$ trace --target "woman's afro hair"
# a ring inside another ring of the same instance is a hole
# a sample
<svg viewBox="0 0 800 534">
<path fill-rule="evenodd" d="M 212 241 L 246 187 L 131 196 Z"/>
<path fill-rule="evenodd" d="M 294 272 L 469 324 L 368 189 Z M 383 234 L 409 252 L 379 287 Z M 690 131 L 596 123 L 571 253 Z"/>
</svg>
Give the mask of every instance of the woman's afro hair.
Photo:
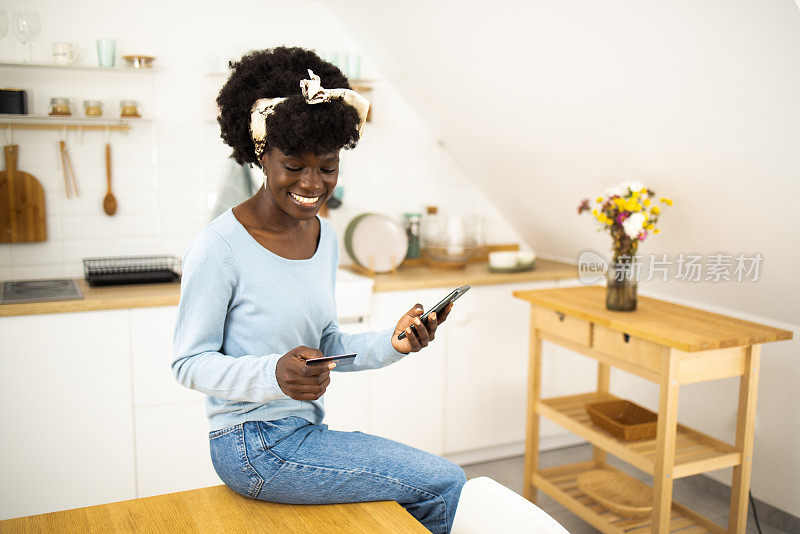
<svg viewBox="0 0 800 534">
<path fill-rule="evenodd" d="M 255 101 L 262 98 L 286 97 L 265 120 L 267 133 L 265 153 L 275 146 L 288 155 L 310 152 L 319 155 L 354 147 L 359 139 L 358 128 L 360 121 L 356 109 L 340 100 L 316 104 L 307 104 L 301 93 L 300 81 L 309 77 L 307 70 L 311 69 L 320 78 L 323 89 L 350 88 L 347 78 L 336 66 L 323 60 L 313 51 L 297 47 L 278 47 L 251 52 L 236 62 L 230 62 L 232 73 L 220 91 L 216 101 L 220 110 L 218 120 L 223 141 L 233 149 L 232 157 L 240 164 L 253 163 L 259 164 L 250 132 L 250 112 Z"/>
</svg>

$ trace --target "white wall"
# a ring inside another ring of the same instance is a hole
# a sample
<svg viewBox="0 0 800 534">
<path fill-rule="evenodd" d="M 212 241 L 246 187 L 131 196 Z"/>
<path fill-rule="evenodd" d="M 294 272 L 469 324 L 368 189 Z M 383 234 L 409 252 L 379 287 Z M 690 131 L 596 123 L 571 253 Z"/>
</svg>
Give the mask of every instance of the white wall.
<svg viewBox="0 0 800 534">
<path fill-rule="evenodd" d="M 448 0 L 408 3 L 334 0 L 331 9 L 450 152 L 532 248 L 542 254 L 575 261 L 581 249 L 609 250 L 609 236 L 596 233 L 589 217 L 576 215 L 577 202 L 623 180 L 639 179 L 677 203 L 662 216 L 662 233 L 639 248 L 641 253 L 760 253 L 765 257 L 758 283 L 649 282 L 641 290 L 707 307 L 725 309 L 796 329 L 800 321 L 800 280 L 795 274 L 800 258 L 795 220 L 800 186 L 800 12 L 792 0 L 594 0 L 467 2 Z M 800 399 L 800 343 L 796 340 L 764 346 L 753 490 L 757 496 L 800 516 L 800 486 L 795 482 L 800 461 L 800 422 L 791 414 Z M 693 424 L 729 441 L 734 404 L 731 382 L 686 387 L 680 412 Z"/>
<path fill-rule="evenodd" d="M 38 8 L 44 31 L 34 43 L 34 60 L 49 62 L 52 41 L 74 41 L 89 51 L 83 63 L 96 65 L 95 38 L 109 36 L 118 39 L 117 54 L 138 53 L 156 55 L 159 71 L 153 74 L 129 73 L 119 74 L 0 68 L 1 85 L 32 89 L 31 112 L 43 114 L 51 96 L 72 96 L 74 114 L 81 115 L 83 98 L 105 99 L 107 114 L 119 113 L 118 99 L 133 97 L 141 100 L 141 112 L 155 121 L 138 125 L 129 135 L 112 134 L 114 191 L 119 205 L 117 215 L 108 218 L 101 210 L 105 187 L 104 153 L 105 133 L 69 134 L 68 144 L 81 191 L 80 199 L 66 199 L 56 148 L 59 132 L 14 132 L 13 140 L 20 145 L 19 167 L 39 178 L 45 189 L 49 239 L 43 244 L 0 245 L 0 279 L 24 279 L 82 275 L 82 258 L 93 256 L 164 253 L 182 256 L 192 237 L 207 223 L 216 194 L 228 170 L 230 150 L 219 139 L 213 99 L 226 77 L 208 74 L 220 71 L 227 58 L 237 58 L 249 50 L 282 44 L 303 46 L 324 51 L 357 51 L 353 42 L 321 3 L 301 1 L 287 2 L 249 0 L 185 2 L 144 1 L 131 5 L 96 0 L 73 2 L 33 0 L 2 2 L 9 15 L 16 7 Z M 398 216 L 407 211 L 422 211 L 425 205 L 449 206 L 455 211 L 471 211 L 487 216 L 487 238 L 494 242 L 520 242 L 519 237 L 440 146 L 415 113 L 365 57 L 363 76 L 378 79 L 374 92 L 374 120 L 368 124 L 361 146 L 343 156 L 341 183 L 345 186 L 345 206 L 329 218 L 339 228 L 360 211 L 378 211 Z M 23 56 L 22 45 L 10 36 L 0 42 L 0 60 L 20 60 Z M 11 141 L 5 131 L 3 142 Z"/>
</svg>

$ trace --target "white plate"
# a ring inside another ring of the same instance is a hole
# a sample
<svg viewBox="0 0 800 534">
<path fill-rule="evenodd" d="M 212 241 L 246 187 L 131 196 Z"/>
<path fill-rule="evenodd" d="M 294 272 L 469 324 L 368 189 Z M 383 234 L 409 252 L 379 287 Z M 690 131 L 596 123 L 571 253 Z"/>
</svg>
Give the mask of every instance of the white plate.
<svg viewBox="0 0 800 534">
<path fill-rule="evenodd" d="M 361 266 L 379 273 L 388 272 L 399 266 L 404 261 L 408 247 L 408 239 L 404 227 L 397 221 L 387 216 L 379 214 L 369 214 L 359 220 L 352 232 L 351 244 L 354 260 Z"/>
</svg>

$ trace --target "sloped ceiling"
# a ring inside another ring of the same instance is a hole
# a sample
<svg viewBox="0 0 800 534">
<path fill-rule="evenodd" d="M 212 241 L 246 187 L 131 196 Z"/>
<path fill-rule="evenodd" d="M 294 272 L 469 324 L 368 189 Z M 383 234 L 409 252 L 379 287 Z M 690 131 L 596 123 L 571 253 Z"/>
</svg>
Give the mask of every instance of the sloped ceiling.
<svg viewBox="0 0 800 534">
<path fill-rule="evenodd" d="M 662 233 L 640 246 L 641 253 L 668 253 L 673 260 L 680 253 L 763 254 L 759 283 L 646 282 L 642 288 L 796 323 L 800 322 L 800 283 L 795 273 L 798 265 L 797 208 L 800 195 L 800 13 L 792 0 L 650 0 L 531 0 L 522 2 L 386 1 L 332 0 L 326 3 L 382 72 L 419 113 L 459 163 L 518 232 L 538 253 L 575 261 L 582 249 L 608 252 L 608 236 L 596 232 L 589 217 L 575 215 L 579 199 L 596 196 L 608 185 L 635 178 L 677 202 L 662 218 Z"/>
</svg>

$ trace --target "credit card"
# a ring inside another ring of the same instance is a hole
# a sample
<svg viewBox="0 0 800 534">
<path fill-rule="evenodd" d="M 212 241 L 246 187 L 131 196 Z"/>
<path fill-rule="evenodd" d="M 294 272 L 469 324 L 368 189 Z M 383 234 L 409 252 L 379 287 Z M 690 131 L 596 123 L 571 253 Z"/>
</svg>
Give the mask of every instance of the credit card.
<svg viewBox="0 0 800 534">
<path fill-rule="evenodd" d="M 351 363 L 356 357 L 358 353 L 353 353 L 351 354 L 347 354 L 332 356 L 327 356 L 318 358 L 314 358 L 305 360 L 306 365 L 316 365 L 321 363 L 325 363 L 335 361 L 338 365 Z"/>
</svg>

